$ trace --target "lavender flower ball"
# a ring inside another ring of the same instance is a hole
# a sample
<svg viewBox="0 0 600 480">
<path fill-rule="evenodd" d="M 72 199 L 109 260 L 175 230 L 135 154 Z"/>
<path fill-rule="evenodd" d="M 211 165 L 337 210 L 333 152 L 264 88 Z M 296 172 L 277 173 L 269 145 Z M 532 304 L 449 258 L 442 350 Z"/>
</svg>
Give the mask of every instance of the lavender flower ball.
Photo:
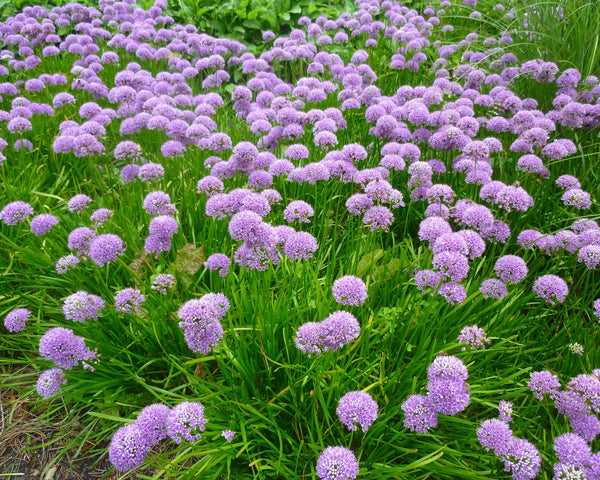
<svg viewBox="0 0 600 480">
<path fill-rule="evenodd" d="M 184 439 L 191 443 L 201 438 L 201 431 L 205 431 L 205 425 L 207 421 L 204 417 L 204 406 L 199 402 L 182 402 L 171 409 L 167 418 L 166 427 L 168 436 L 174 441 L 179 444 Z"/>
<path fill-rule="evenodd" d="M 539 297 L 544 299 L 549 304 L 554 305 L 556 302 L 563 303 L 568 293 L 568 287 L 565 281 L 561 278 L 555 275 L 550 274 L 539 277 L 535 281 L 532 289 Z"/>
<path fill-rule="evenodd" d="M 40 340 L 39 345 L 39 351 L 41 356 L 48 360 L 53 362 L 59 367 L 68 370 L 78 365 L 81 360 L 92 360 L 96 358 L 96 354 L 87 348 L 82 337 L 75 336 L 73 331 L 69 329 L 61 327 L 56 327 L 47 331 Z"/>
<path fill-rule="evenodd" d="M 173 217 L 169 215 L 160 215 L 155 217 L 150 221 L 149 230 L 150 235 L 162 236 L 166 237 L 171 238 L 178 232 L 178 225 L 177 220 Z"/>
<path fill-rule="evenodd" d="M 561 387 L 560 381 L 557 376 L 548 371 L 542 371 L 532 372 L 530 375 L 530 380 L 527 384 L 535 397 L 539 400 L 543 400 L 545 395 L 549 395 L 550 399 L 556 399 L 558 396 L 560 387 Z"/>
<path fill-rule="evenodd" d="M 224 277 L 228 275 L 229 269 L 231 265 L 231 260 L 227 255 L 220 253 L 215 253 L 208 257 L 204 264 L 211 272 L 219 269 L 219 276 Z"/>
<path fill-rule="evenodd" d="M 135 423 L 142 432 L 147 443 L 151 445 L 155 445 L 160 441 L 168 436 L 166 431 L 167 425 L 167 420 L 171 410 L 168 406 L 158 403 L 146 406 L 137 416 Z"/>
<path fill-rule="evenodd" d="M 19 308 L 15 309 L 8 313 L 4 320 L 4 324 L 7 330 L 11 332 L 20 332 L 24 330 L 27 322 L 31 314 L 29 310 L 25 308 Z"/>
<path fill-rule="evenodd" d="M 155 290 L 164 295 L 166 295 L 168 291 L 172 290 L 174 286 L 175 282 L 175 277 L 170 274 L 158 274 L 154 279 L 152 284 L 151 289 Z"/>
<path fill-rule="evenodd" d="M 462 329 L 458 337 L 458 342 L 466 345 L 472 350 L 481 349 L 485 349 L 485 343 L 490 343 L 491 341 L 487 338 L 486 333 L 482 328 L 479 328 L 476 324 L 471 326 L 467 326 Z M 466 350 L 466 347 L 463 347 L 462 351 Z"/>
<path fill-rule="evenodd" d="M 142 464 L 152 445 L 148 442 L 145 434 L 135 422 L 134 423 L 121 427 L 113 436 L 108 450 L 109 454 L 109 460 L 118 471 L 124 472 L 137 467 Z"/>
<path fill-rule="evenodd" d="M 318 246 L 317 242 L 314 236 L 307 232 L 297 232 L 290 235 L 285 242 L 283 249 L 283 252 L 291 261 L 304 259 L 307 260 L 311 258 L 313 253 L 317 250 Z"/>
<path fill-rule="evenodd" d="M 571 188 L 562 195 L 561 199 L 565 205 L 569 206 L 573 206 L 580 210 L 589 209 L 591 206 L 591 201 L 590 194 L 578 188 Z"/>
<path fill-rule="evenodd" d="M 66 384 L 66 379 L 64 376 L 63 370 L 58 368 L 52 368 L 41 373 L 36 383 L 36 390 L 39 396 L 45 399 L 50 397 L 61 391 L 61 385 Z"/>
<path fill-rule="evenodd" d="M 369 226 L 370 231 L 382 230 L 387 231 L 389 227 L 393 222 L 394 218 L 393 214 L 387 207 L 381 206 L 373 206 L 368 208 L 364 215 L 362 220 L 365 225 Z"/>
<path fill-rule="evenodd" d="M 0 218 L 4 224 L 9 225 L 15 225 L 23 221 L 27 218 L 33 214 L 33 209 L 28 203 L 21 201 L 15 201 L 4 206 L 4 207 L 0 213 Z"/>
<path fill-rule="evenodd" d="M 66 298 L 63 304 L 63 312 L 66 319 L 78 322 L 84 322 L 91 319 L 94 320 L 102 316 L 101 311 L 104 308 L 105 304 L 101 297 L 89 293 L 84 291 L 79 291 Z"/>
<path fill-rule="evenodd" d="M 89 256 L 95 263 L 101 267 L 113 261 L 116 261 L 117 257 L 123 254 L 126 248 L 124 243 L 117 234 L 103 234 L 98 236 L 91 241 L 89 252 Z"/>
<path fill-rule="evenodd" d="M 68 203 L 68 210 L 72 213 L 80 213 L 87 209 L 89 205 L 92 201 L 92 199 L 86 195 L 82 194 L 78 194 L 71 198 Z"/>
<path fill-rule="evenodd" d="M 363 281 L 359 277 L 348 275 L 339 278 L 335 281 L 332 287 L 332 292 L 334 297 L 339 304 L 356 306 L 363 305 L 368 297 L 367 288 Z"/>
<path fill-rule="evenodd" d="M 505 283 L 498 279 L 492 278 L 483 281 L 480 287 L 480 291 L 482 294 L 483 298 L 494 298 L 498 300 L 502 299 L 508 295 L 508 291 L 506 287 Z"/>
<path fill-rule="evenodd" d="M 401 406 L 401 407 L 405 414 L 404 426 L 414 432 L 422 434 L 426 433 L 429 429 L 437 427 L 438 417 L 438 413 L 432 410 L 429 406 L 429 402 L 427 396 L 423 395 L 415 394 L 409 396 L 405 402 Z"/>
<path fill-rule="evenodd" d="M 126 288 L 119 291 L 115 296 L 115 310 L 126 313 L 138 314 L 142 305 L 146 298 L 138 289 L 130 288 Z"/>
<path fill-rule="evenodd" d="M 231 442 L 236 434 L 236 432 L 231 430 L 224 430 L 221 435 L 223 436 L 228 443 L 232 443 Z"/>
<path fill-rule="evenodd" d="M 283 215 L 285 220 L 291 223 L 297 222 L 310 223 L 309 217 L 313 217 L 314 213 L 313 209 L 309 203 L 300 200 L 290 202 L 284 210 L 284 214 Z"/>
<path fill-rule="evenodd" d="M 59 223 L 59 221 L 54 215 L 48 214 L 41 214 L 34 217 L 31 221 L 31 230 L 36 236 L 44 235 L 50 231 L 52 227 Z"/>
<path fill-rule="evenodd" d="M 528 272 L 527 266 L 524 260 L 520 257 L 513 255 L 505 255 L 497 260 L 494 267 L 495 272 L 502 281 L 506 283 L 510 282 L 516 284 L 523 280 L 526 276 Z"/>
<path fill-rule="evenodd" d="M 366 432 L 371 425 L 377 418 L 378 405 L 367 392 L 359 391 L 352 391 L 345 394 L 340 400 L 336 412 L 341 422 L 351 431 L 357 431 L 357 422 L 359 424 L 363 432 Z"/>
<path fill-rule="evenodd" d="M 113 215 L 113 211 L 105 208 L 101 208 L 96 210 L 91 214 L 90 218 L 96 227 L 99 227 L 103 225 L 111 219 Z"/>
<path fill-rule="evenodd" d="M 78 257 L 74 255 L 68 255 L 58 259 L 58 260 L 55 264 L 55 268 L 58 274 L 63 274 L 67 272 L 71 269 L 75 267 L 80 261 Z"/>
<path fill-rule="evenodd" d="M 594 315 L 598 318 L 600 318 L 600 298 L 599 298 L 595 300 L 593 304 L 594 310 Z"/>
<path fill-rule="evenodd" d="M 512 431 L 506 422 L 496 419 L 484 420 L 476 432 L 479 442 L 486 451 L 492 450 L 497 455 L 507 454 L 509 441 L 513 438 Z"/>
<path fill-rule="evenodd" d="M 359 465 L 353 452 L 345 447 L 339 446 L 333 447 L 329 446 L 319 456 L 316 467 L 316 474 L 322 480 L 354 480 L 358 474 L 359 470 Z"/>
</svg>

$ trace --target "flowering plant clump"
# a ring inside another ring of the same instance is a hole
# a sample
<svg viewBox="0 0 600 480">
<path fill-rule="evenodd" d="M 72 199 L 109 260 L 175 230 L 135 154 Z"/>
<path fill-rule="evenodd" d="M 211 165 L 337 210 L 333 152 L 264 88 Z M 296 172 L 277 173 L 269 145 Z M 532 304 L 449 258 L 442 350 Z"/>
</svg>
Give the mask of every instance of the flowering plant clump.
<svg viewBox="0 0 600 480">
<path fill-rule="evenodd" d="M 149 465 L 174 477 L 303 478 L 469 478 L 485 474 L 492 478 L 600 478 L 600 454 L 593 443 L 600 432 L 600 377 L 597 335 L 600 302 L 595 275 L 600 266 L 599 185 L 593 168 L 600 129 L 599 57 L 591 53 L 589 39 L 598 37 L 598 2 L 435 0 L 430 3 L 366 0 L 347 3 L 276 2 L 269 8 L 247 1 L 192 8 L 190 2 L 93 0 L 82 3 L 21 7 L 8 1 L 0 27 L 0 310 L 3 320 L 2 379 L 21 400 L 35 391 L 40 398 L 33 412 L 68 433 L 73 442 L 46 441 L 75 461 L 108 447 L 108 459 L 119 473 Z M 471 455 L 475 435 L 484 449 Z M 9 414 L 8 429 L 22 417 Z"/>
</svg>

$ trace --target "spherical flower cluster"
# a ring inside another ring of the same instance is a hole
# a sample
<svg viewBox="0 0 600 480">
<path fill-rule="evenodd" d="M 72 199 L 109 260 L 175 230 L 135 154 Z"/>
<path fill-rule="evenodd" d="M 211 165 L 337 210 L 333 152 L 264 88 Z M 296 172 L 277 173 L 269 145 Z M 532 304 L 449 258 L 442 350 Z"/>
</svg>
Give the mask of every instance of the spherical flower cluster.
<svg viewBox="0 0 600 480">
<path fill-rule="evenodd" d="M 338 304 L 358 306 L 364 304 L 364 303 L 368 296 L 366 285 L 364 283 L 361 279 L 355 276 L 348 275 L 339 278 L 335 281 L 332 287 L 332 293 Z"/>
<path fill-rule="evenodd" d="M 563 303 L 568 293 L 568 287 L 565 281 L 561 278 L 555 275 L 549 274 L 537 278 L 532 289 L 537 295 L 553 306 L 556 302 Z"/>
<path fill-rule="evenodd" d="M 79 361 L 90 361 L 96 359 L 96 353 L 87 348 L 82 337 L 75 336 L 73 331 L 69 329 L 61 327 L 56 327 L 47 331 L 40 340 L 39 345 L 39 351 L 41 356 L 48 360 L 53 362 L 59 367 L 68 370 L 78 365 Z"/>
<path fill-rule="evenodd" d="M 229 269 L 231 265 L 231 260 L 227 255 L 220 253 L 215 253 L 208 257 L 204 264 L 210 271 L 219 270 L 219 276 L 224 277 L 229 273 Z"/>
<path fill-rule="evenodd" d="M 111 219 L 113 215 L 113 211 L 105 208 L 101 208 L 96 210 L 91 214 L 90 218 L 96 227 L 99 227 L 103 225 Z"/>
<path fill-rule="evenodd" d="M 220 321 L 227 311 L 230 305 L 228 299 L 222 294 L 211 294 L 205 295 L 199 299 L 190 300 L 183 305 L 179 310 L 177 316 L 182 320 L 178 325 L 184 332 L 185 339 L 188 346 L 193 352 L 198 352 L 205 354 L 209 353 L 212 346 L 217 346 L 219 341 L 223 336 L 223 330 Z"/>
<path fill-rule="evenodd" d="M 52 368 L 41 373 L 36 383 L 36 390 L 38 394 L 41 397 L 45 399 L 50 397 L 61 391 L 61 385 L 66 384 L 66 379 L 64 376 L 63 370 L 59 368 Z"/>
<path fill-rule="evenodd" d="M 309 322 L 304 324 L 299 327 L 295 340 L 297 348 L 308 355 L 319 354 L 330 350 L 335 351 L 358 337 L 360 331 L 360 327 L 357 320 L 352 314 L 342 311 L 338 311 L 333 313 L 320 322 Z"/>
<path fill-rule="evenodd" d="M 21 201 L 15 201 L 4 206 L 0 213 L 0 218 L 4 224 L 9 225 L 15 225 L 23 221 L 30 216 L 33 215 L 33 209 L 28 203 Z"/>
<path fill-rule="evenodd" d="M 283 215 L 285 220 L 291 223 L 297 222 L 310 223 L 309 217 L 311 217 L 314 215 L 314 211 L 312 207 L 308 203 L 300 200 L 290 202 L 288 206 L 284 209 L 284 213 Z"/>
<path fill-rule="evenodd" d="M 94 238 L 91 242 L 89 248 L 89 256 L 95 263 L 101 267 L 113 261 L 116 261 L 117 257 L 123 254 L 126 248 L 124 243 L 117 234 L 103 234 Z"/>
<path fill-rule="evenodd" d="M 54 215 L 48 214 L 41 214 L 32 218 L 30 227 L 32 232 L 37 236 L 44 235 L 49 232 L 52 228 L 60 222 Z"/>
<path fill-rule="evenodd" d="M 134 423 L 121 427 L 113 436 L 110 443 L 108 451 L 109 455 L 109 461 L 114 465 L 117 470 L 125 472 L 134 468 L 142 464 L 152 445 L 147 440 L 145 433 L 135 422 Z"/>
<path fill-rule="evenodd" d="M 236 434 L 236 432 L 231 430 L 224 430 L 221 435 L 223 436 L 228 443 L 232 443 L 231 442 Z"/>
<path fill-rule="evenodd" d="M 31 314 L 29 310 L 25 308 L 17 308 L 8 313 L 4 320 L 4 324 L 7 330 L 11 332 L 20 332 L 24 330 L 27 322 Z"/>
<path fill-rule="evenodd" d="M 531 389 L 534 396 L 540 400 L 543 400 L 545 395 L 549 395 L 551 399 L 557 398 L 561 384 L 557 376 L 548 371 L 537 371 L 530 374 L 530 380 L 528 383 L 529 388 Z"/>
<path fill-rule="evenodd" d="M 157 274 L 152 283 L 151 289 L 155 290 L 164 295 L 166 295 L 168 291 L 172 290 L 174 286 L 175 282 L 175 277 L 171 274 Z"/>
<path fill-rule="evenodd" d="M 495 264 L 494 269 L 499 278 L 506 283 L 510 282 L 515 284 L 520 282 L 526 277 L 528 270 L 526 263 L 522 258 L 514 255 L 505 255 L 498 259 Z"/>
<path fill-rule="evenodd" d="M 285 242 L 283 249 L 283 252 L 291 261 L 303 259 L 307 260 L 311 258 L 313 253 L 317 250 L 318 246 L 317 242 L 314 236 L 307 232 L 295 232 L 289 236 Z"/>
<path fill-rule="evenodd" d="M 169 437 L 178 444 L 184 439 L 191 443 L 193 443 L 202 437 L 200 432 L 206 429 L 205 425 L 207 420 L 204 416 L 204 406 L 199 402 L 182 402 L 171 409 L 168 415 L 166 423 L 166 430 Z"/>
<path fill-rule="evenodd" d="M 353 452 L 345 447 L 339 446 L 333 447 L 329 445 L 320 455 L 316 467 L 316 473 L 320 480 L 354 480 L 358 474 L 359 470 L 359 464 Z"/>
<path fill-rule="evenodd" d="M 90 294 L 84 291 L 79 291 L 66 298 L 63 304 L 63 312 L 66 319 L 78 322 L 84 322 L 87 320 L 95 320 L 102 316 L 101 311 L 104 307 L 105 303 L 102 298 L 96 295 Z"/>
<path fill-rule="evenodd" d="M 58 259 L 58 260 L 55 264 L 55 268 L 58 274 L 63 274 L 76 266 L 80 261 L 79 257 L 72 255 L 68 255 Z"/>
<path fill-rule="evenodd" d="M 591 208 L 591 201 L 590 194 L 578 188 L 572 188 L 566 191 L 565 191 L 561 198 L 564 204 L 568 206 L 573 206 L 579 209 L 585 210 Z"/>
<path fill-rule="evenodd" d="M 457 339 L 459 343 L 464 344 L 472 350 L 485 348 L 485 343 L 489 344 L 491 340 L 487 338 L 486 332 L 481 328 L 476 325 L 467 326 L 462 329 Z M 461 349 L 466 351 L 466 346 Z"/>
<path fill-rule="evenodd" d="M 393 222 L 394 218 L 393 214 L 387 207 L 381 206 L 373 206 L 367 209 L 363 217 L 363 223 L 369 227 L 370 231 L 374 231 L 381 230 L 388 231 L 389 227 Z"/>
<path fill-rule="evenodd" d="M 362 391 L 352 391 L 345 394 L 340 400 L 336 412 L 341 422 L 351 431 L 357 431 L 357 426 L 357 422 L 365 433 L 377 417 L 378 406 L 369 393 Z"/>
<path fill-rule="evenodd" d="M 126 288 L 119 291 L 115 296 L 115 310 L 125 313 L 139 314 L 142 305 L 146 298 L 138 289 L 130 288 Z"/>
<path fill-rule="evenodd" d="M 508 291 L 504 282 L 494 278 L 483 280 L 480 288 L 483 298 L 493 298 L 498 300 L 502 299 L 508 295 Z"/>
<path fill-rule="evenodd" d="M 68 203 L 68 210 L 72 213 L 80 213 L 87 209 L 92 200 L 89 196 L 82 194 L 78 194 L 71 198 Z"/>
</svg>

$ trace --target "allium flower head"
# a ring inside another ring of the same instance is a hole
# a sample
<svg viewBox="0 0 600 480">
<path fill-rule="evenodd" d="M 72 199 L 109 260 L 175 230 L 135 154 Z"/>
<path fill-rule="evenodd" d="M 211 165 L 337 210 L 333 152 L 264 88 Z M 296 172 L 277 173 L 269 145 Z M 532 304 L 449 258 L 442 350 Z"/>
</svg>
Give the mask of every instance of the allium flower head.
<svg viewBox="0 0 600 480">
<path fill-rule="evenodd" d="M 219 270 L 219 276 L 224 277 L 228 275 L 229 269 L 231 265 L 231 260 L 227 255 L 220 253 L 216 253 L 209 256 L 206 261 L 204 265 L 211 271 Z"/>
<path fill-rule="evenodd" d="M 153 445 L 157 444 L 159 441 L 167 437 L 167 420 L 171 410 L 168 406 L 158 403 L 145 407 L 137 416 L 135 423 L 142 432 L 148 444 Z"/>
<path fill-rule="evenodd" d="M 134 421 L 134 423 L 121 427 L 113 436 L 108 450 L 109 454 L 109 460 L 117 470 L 124 472 L 137 467 L 142 464 L 152 445 L 148 442 L 144 432 L 138 426 Z"/>
<path fill-rule="evenodd" d="M 46 359 L 53 362 L 59 367 L 65 369 L 70 369 L 78 365 L 80 361 L 92 360 L 96 358 L 96 353 L 87 348 L 82 337 L 75 336 L 73 331 L 69 329 L 61 327 L 56 327 L 47 331 L 40 340 L 39 347 L 40 355 Z"/>
<path fill-rule="evenodd" d="M 410 395 L 401 407 L 405 414 L 404 426 L 410 430 L 422 434 L 426 433 L 428 430 L 437 426 L 438 414 L 430 408 L 427 396 L 415 394 L 416 395 Z"/>
<path fill-rule="evenodd" d="M 284 209 L 284 213 L 283 215 L 285 220 L 291 223 L 297 222 L 310 223 L 309 217 L 311 217 L 314 215 L 314 211 L 310 204 L 301 200 L 297 200 L 289 203 L 287 207 Z"/>
<path fill-rule="evenodd" d="M 178 326 L 184 331 L 184 335 L 189 348 L 193 351 L 207 354 L 213 346 L 217 346 L 219 341 L 223 336 L 223 330 L 220 321 L 223 316 L 229 308 L 229 303 L 226 297 L 221 294 L 208 294 L 198 299 L 190 300 L 183 305 L 179 310 L 177 316 L 182 320 Z"/>
<path fill-rule="evenodd" d="M 438 355 L 428 368 L 428 372 L 427 372 L 429 380 L 438 380 L 449 379 L 466 381 L 468 378 L 468 370 L 462 361 L 458 357 L 446 355 Z"/>
<path fill-rule="evenodd" d="M 96 237 L 91 241 L 89 249 L 89 256 L 98 266 L 103 266 L 113 261 L 116 261 L 117 257 L 123 254 L 126 248 L 124 243 L 117 234 L 103 234 Z"/>
<path fill-rule="evenodd" d="M 36 235 L 44 235 L 50 231 L 52 227 L 59 223 L 59 221 L 54 215 L 48 214 L 41 214 L 34 217 L 31 221 L 31 231 Z"/>
<path fill-rule="evenodd" d="M 84 322 L 91 319 L 94 320 L 102 316 L 101 311 L 104 308 L 105 304 L 101 297 L 89 293 L 84 291 L 79 291 L 66 298 L 63 304 L 63 312 L 66 319 L 79 322 Z"/>
<path fill-rule="evenodd" d="M 564 192 L 561 198 L 564 204 L 569 206 L 573 206 L 579 209 L 587 209 L 591 207 L 591 201 L 590 194 L 578 188 L 572 188 Z"/>
<path fill-rule="evenodd" d="M 171 203 L 171 199 L 169 195 L 162 191 L 156 191 L 148 194 L 144 199 L 142 207 L 148 215 L 171 215 L 177 213 L 176 207 Z"/>
<path fill-rule="evenodd" d="M 154 279 L 152 283 L 151 289 L 155 290 L 164 295 L 166 295 L 169 290 L 172 290 L 175 283 L 175 277 L 170 274 L 158 274 Z"/>
<path fill-rule="evenodd" d="M 313 253 L 317 250 L 318 246 L 317 242 L 314 236 L 307 232 L 297 232 L 290 235 L 285 242 L 283 249 L 283 252 L 291 261 L 303 259 L 307 260 L 311 258 Z"/>
<path fill-rule="evenodd" d="M 508 446 L 513 437 L 512 432 L 507 423 L 498 419 L 484 420 L 476 432 L 479 442 L 486 451 L 494 451 L 496 455 L 504 455 L 508 450 Z"/>
<path fill-rule="evenodd" d="M 370 231 L 383 230 L 388 231 L 389 226 L 393 223 L 394 217 L 392 212 L 387 207 L 381 206 L 372 206 L 366 210 L 362 220 L 365 225 L 369 226 Z"/>
<path fill-rule="evenodd" d="M 115 310 L 125 313 L 134 313 L 138 314 L 142 305 L 145 300 L 145 296 L 138 290 L 133 288 L 126 288 L 119 291 L 115 296 Z"/>
<path fill-rule="evenodd" d="M 82 194 L 78 194 L 71 198 L 68 203 L 68 210 L 72 213 L 80 213 L 87 209 L 89 205 L 92 201 L 92 199 L 86 195 Z"/>
<path fill-rule="evenodd" d="M 150 235 L 154 235 L 163 236 L 171 238 L 178 232 L 178 225 L 177 220 L 173 217 L 169 215 L 157 215 L 150 221 L 149 230 Z"/>
<path fill-rule="evenodd" d="M 354 276 L 348 275 L 339 278 L 335 281 L 332 287 L 332 293 L 338 303 L 345 305 L 349 305 L 358 306 L 363 304 L 368 296 L 366 286 L 360 278 Z"/>
<path fill-rule="evenodd" d="M 7 330 L 11 332 L 19 332 L 24 330 L 27 322 L 31 314 L 29 310 L 25 308 L 17 308 L 8 313 L 4 320 L 4 324 Z"/>
<path fill-rule="evenodd" d="M 333 447 L 329 446 L 319 456 L 316 467 L 316 474 L 322 480 L 354 480 L 358 474 L 359 470 L 359 465 L 353 452 L 345 447 L 339 446 Z"/>
<path fill-rule="evenodd" d="M 36 383 L 36 392 L 43 398 L 48 398 L 61 391 L 61 386 L 67 382 L 62 369 L 56 368 L 52 368 L 41 373 Z"/>
<path fill-rule="evenodd" d="M 76 266 L 80 261 L 79 257 L 72 255 L 69 255 L 59 258 L 55 265 L 55 268 L 58 274 L 63 274 Z"/>
<path fill-rule="evenodd" d="M 204 417 L 204 406 L 199 402 L 182 402 L 171 409 L 168 416 L 166 424 L 168 436 L 174 441 L 179 444 L 184 439 L 191 443 L 201 438 L 201 431 L 205 431 L 205 425 L 207 421 Z"/>
<path fill-rule="evenodd" d="M 557 398 L 561 385 L 557 376 L 548 371 L 538 371 L 530 373 L 530 380 L 527 384 L 532 391 L 533 395 L 539 400 L 543 400 L 546 393 L 552 399 Z"/>
<path fill-rule="evenodd" d="M 508 450 L 503 457 L 505 465 L 506 471 L 510 472 L 515 480 L 527 480 L 534 479 L 539 472 L 542 460 L 536 447 L 531 443 L 524 439 L 513 438 L 509 443 Z"/>
<path fill-rule="evenodd" d="M 101 208 L 96 210 L 91 214 L 90 218 L 96 227 L 99 227 L 103 225 L 111 219 L 113 215 L 113 211 L 105 208 Z"/>
<path fill-rule="evenodd" d="M 508 423 L 512 421 L 513 406 L 512 402 L 504 401 L 506 400 L 500 400 L 498 409 L 499 413 L 499 419 L 504 422 Z"/>
<path fill-rule="evenodd" d="M 508 291 L 504 282 L 494 278 L 483 280 L 480 288 L 483 298 L 494 298 L 498 300 L 502 299 L 508 295 Z"/>
<path fill-rule="evenodd" d="M 583 467 L 589 465 L 592 453 L 590 447 L 583 438 L 574 433 L 566 433 L 559 436 L 554 439 L 554 449 L 558 458 L 561 463 Z"/>
<path fill-rule="evenodd" d="M 526 277 L 528 270 L 526 263 L 522 258 L 514 255 L 506 255 L 501 257 L 496 261 L 494 269 L 499 278 L 504 282 L 518 283 Z"/>
<path fill-rule="evenodd" d="M 224 430 L 221 435 L 225 438 L 228 443 L 232 443 L 231 442 L 236 434 L 236 432 L 231 430 Z"/>
<path fill-rule="evenodd" d="M 365 433 L 377 417 L 377 404 L 367 392 L 359 391 L 352 391 L 345 394 L 340 400 L 336 412 L 340 420 L 349 430 L 353 431 L 357 430 L 357 422 Z"/>
<path fill-rule="evenodd" d="M 9 225 L 15 225 L 23 221 L 30 216 L 33 215 L 33 209 L 28 203 L 21 201 L 15 201 L 4 206 L 0 213 L 0 218 L 4 224 Z"/>
<path fill-rule="evenodd" d="M 342 311 L 337 311 L 330 315 L 321 322 L 309 322 L 304 324 L 299 327 L 295 340 L 297 348 L 308 355 L 317 354 L 331 350 L 336 350 L 347 344 L 351 341 L 357 338 L 360 332 L 360 327 L 357 320 L 352 314 Z"/>
<path fill-rule="evenodd" d="M 563 303 L 568 293 L 568 287 L 565 281 L 561 278 L 555 275 L 550 274 L 539 277 L 535 281 L 532 289 L 537 295 L 545 300 L 548 304 L 554 305 L 556 302 Z"/>
<path fill-rule="evenodd" d="M 458 342 L 466 345 L 472 350 L 485 348 L 485 343 L 489 344 L 491 340 L 487 338 L 487 336 L 484 330 L 476 325 L 467 326 L 462 329 L 458 337 Z M 463 347 L 463 352 L 467 347 Z"/>
</svg>

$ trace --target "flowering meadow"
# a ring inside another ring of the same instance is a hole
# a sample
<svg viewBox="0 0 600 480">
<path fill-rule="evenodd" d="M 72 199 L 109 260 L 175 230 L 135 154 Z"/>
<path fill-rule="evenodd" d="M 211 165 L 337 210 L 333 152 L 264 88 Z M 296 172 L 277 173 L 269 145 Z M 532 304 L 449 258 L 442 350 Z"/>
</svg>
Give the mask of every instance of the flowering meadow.
<svg viewBox="0 0 600 480">
<path fill-rule="evenodd" d="M 110 478 L 295 479 L 600 479 L 600 349 L 600 276 L 599 175 L 600 75 L 593 39 L 584 60 L 552 58 L 539 27 L 548 15 L 573 22 L 567 7 L 541 10 L 508 0 L 436 0 L 416 10 L 395 1 L 358 0 L 350 11 L 301 19 L 288 36 L 266 31 L 252 49 L 239 40 L 216 38 L 169 17 L 165 0 L 144 9 L 129 1 L 100 0 L 97 6 L 28 7 L 0 25 L 0 295 L 2 382 L 44 422 L 62 421 L 71 430 L 55 441 L 60 454 L 94 455 L 111 461 Z"/>
</svg>

